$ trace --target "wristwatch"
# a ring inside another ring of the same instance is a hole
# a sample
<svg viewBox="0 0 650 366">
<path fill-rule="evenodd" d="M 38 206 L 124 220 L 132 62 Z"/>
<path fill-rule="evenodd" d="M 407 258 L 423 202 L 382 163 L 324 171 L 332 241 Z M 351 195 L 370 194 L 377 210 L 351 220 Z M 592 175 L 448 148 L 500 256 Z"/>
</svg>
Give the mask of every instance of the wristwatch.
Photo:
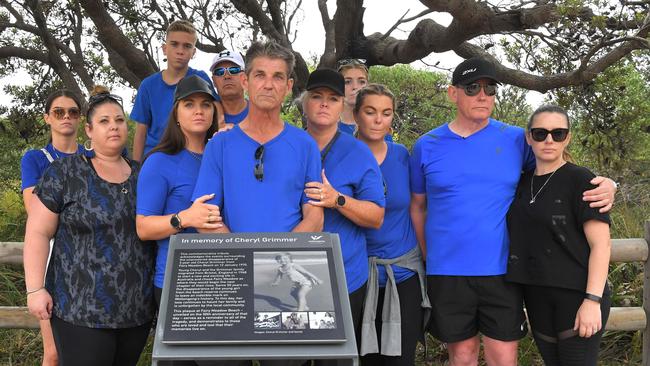
<svg viewBox="0 0 650 366">
<path fill-rule="evenodd" d="M 178 231 L 184 230 L 183 229 L 183 228 L 180 217 L 179 218 L 178 213 L 174 214 L 173 214 L 170 220 L 170 225 L 175 229 Z"/>
<path fill-rule="evenodd" d="M 345 196 L 339 193 L 336 199 L 336 203 L 337 207 L 343 207 L 345 205 L 346 201 Z"/>
</svg>

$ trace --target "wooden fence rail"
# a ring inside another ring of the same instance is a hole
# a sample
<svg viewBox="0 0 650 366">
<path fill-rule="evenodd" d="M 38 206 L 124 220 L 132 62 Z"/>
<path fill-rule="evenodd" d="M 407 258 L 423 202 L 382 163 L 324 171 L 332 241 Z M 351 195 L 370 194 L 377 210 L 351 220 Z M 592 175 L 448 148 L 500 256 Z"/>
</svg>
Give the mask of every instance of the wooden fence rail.
<svg viewBox="0 0 650 366">
<path fill-rule="evenodd" d="M 643 307 L 612 307 L 606 329 L 613 331 L 635 331 L 640 330 L 644 331 L 643 340 L 643 366 L 650 366 L 650 337 L 648 320 L 650 311 L 650 264 L 648 260 L 650 237 L 650 221 L 645 223 L 645 238 L 617 239 L 612 239 L 611 263 L 632 262 L 644 262 L 644 276 Z M 0 328 L 38 328 L 38 320 L 29 314 L 26 307 L 16 307 L 0 306 Z M 22 256 L 23 242 L 0 242 L 0 264 L 22 264 Z"/>
</svg>

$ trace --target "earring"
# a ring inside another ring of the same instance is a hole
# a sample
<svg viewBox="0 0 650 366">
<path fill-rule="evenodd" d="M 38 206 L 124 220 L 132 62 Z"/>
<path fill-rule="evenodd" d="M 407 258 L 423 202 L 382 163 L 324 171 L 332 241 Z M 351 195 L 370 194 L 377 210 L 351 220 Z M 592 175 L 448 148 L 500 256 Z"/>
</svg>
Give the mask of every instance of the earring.
<svg viewBox="0 0 650 366">
<path fill-rule="evenodd" d="M 89 139 L 85 141 L 83 145 L 85 150 L 87 151 L 91 151 L 93 150 L 92 143 L 91 139 Z"/>
</svg>

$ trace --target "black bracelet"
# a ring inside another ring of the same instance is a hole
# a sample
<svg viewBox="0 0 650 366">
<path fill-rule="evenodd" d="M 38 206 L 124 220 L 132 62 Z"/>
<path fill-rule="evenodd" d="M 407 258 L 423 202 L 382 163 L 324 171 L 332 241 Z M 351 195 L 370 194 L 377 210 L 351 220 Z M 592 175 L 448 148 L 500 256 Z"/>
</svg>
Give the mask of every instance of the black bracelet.
<svg viewBox="0 0 650 366">
<path fill-rule="evenodd" d="M 598 303 L 600 304 L 602 299 L 602 297 L 594 295 L 589 293 L 585 293 L 585 294 L 584 298 Z"/>
</svg>

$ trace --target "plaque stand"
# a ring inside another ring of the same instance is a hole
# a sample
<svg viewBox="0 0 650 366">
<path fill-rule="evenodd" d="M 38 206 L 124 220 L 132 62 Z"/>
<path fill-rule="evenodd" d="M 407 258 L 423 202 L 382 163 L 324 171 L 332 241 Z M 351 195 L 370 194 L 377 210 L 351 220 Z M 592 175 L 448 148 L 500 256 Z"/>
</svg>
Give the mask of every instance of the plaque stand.
<svg viewBox="0 0 650 366">
<path fill-rule="evenodd" d="M 162 341 L 165 330 L 165 320 L 170 307 L 168 301 L 172 276 L 166 275 L 156 329 L 152 355 L 152 365 L 164 365 L 169 361 L 192 360 L 196 361 L 239 360 L 283 360 L 294 359 L 299 360 L 322 359 L 337 360 L 337 366 L 357 366 L 359 362 L 346 283 L 339 238 L 337 234 L 319 233 L 248 233 L 244 234 L 183 234 L 172 236 L 169 248 L 166 274 L 171 274 L 172 256 L 175 250 L 187 246 L 181 243 L 181 238 L 200 238 L 204 241 L 208 238 L 215 238 L 267 236 L 283 236 L 305 242 L 311 237 L 330 237 L 334 263 L 330 265 L 334 268 L 335 277 L 332 282 L 338 289 L 341 308 L 340 320 L 343 326 L 346 341 L 337 343 L 266 343 L 262 344 L 251 342 L 216 344 L 170 344 Z M 277 250 L 288 250 L 282 246 L 278 246 Z M 277 249 L 270 246 L 266 249 Z"/>
</svg>

